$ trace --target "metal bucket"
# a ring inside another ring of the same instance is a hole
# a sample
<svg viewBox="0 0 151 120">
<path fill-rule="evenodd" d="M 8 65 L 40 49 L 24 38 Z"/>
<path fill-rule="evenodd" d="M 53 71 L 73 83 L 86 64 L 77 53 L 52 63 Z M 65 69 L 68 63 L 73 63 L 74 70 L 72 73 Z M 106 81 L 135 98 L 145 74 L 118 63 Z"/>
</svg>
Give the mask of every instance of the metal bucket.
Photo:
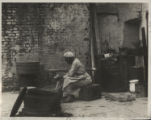
<svg viewBox="0 0 151 120">
<path fill-rule="evenodd" d="M 18 80 L 19 86 L 23 87 L 30 86 L 36 86 L 38 85 L 40 70 L 40 63 L 38 62 L 17 62 L 16 65 L 17 76 Z"/>
<path fill-rule="evenodd" d="M 25 94 L 24 103 L 24 108 L 22 110 L 22 114 L 24 114 L 26 116 L 51 116 L 52 114 L 56 114 L 61 112 L 61 99 L 62 95 L 61 92 L 56 91 L 56 92 L 50 90 L 50 91 L 45 90 L 38 88 L 28 89 L 26 96 Z"/>
<path fill-rule="evenodd" d="M 40 66 L 40 62 L 17 62 L 16 65 L 16 69 L 18 74 L 26 74 L 24 75 L 29 74 L 37 74 L 39 71 Z"/>
</svg>

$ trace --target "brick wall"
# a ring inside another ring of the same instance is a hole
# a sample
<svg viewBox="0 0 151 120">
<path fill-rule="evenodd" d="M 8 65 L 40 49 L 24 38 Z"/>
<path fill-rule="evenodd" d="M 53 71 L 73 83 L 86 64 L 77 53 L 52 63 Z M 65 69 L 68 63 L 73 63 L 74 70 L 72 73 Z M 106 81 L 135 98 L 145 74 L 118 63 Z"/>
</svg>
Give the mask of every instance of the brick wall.
<svg viewBox="0 0 151 120">
<path fill-rule="evenodd" d="M 17 25 L 16 12 L 16 8 L 15 6 L 7 5 L 7 7 L 4 3 L 2 7 L 3 7 L 2 14 L 3 14 L 2 21 L 2 69 L 3 85 L 4 87 L 8 87 L 8 83 L 12 84 L 12 86 L 16 86 L 15 74 L 13 74 L 13 63 L 15 62 L 15 58 L 16 54 L 18 51 L 12 48 L 15 48 L 16 42 L 17 41 L 19 40 L 19 29 Z"/>
<path fill-rule="evenodd" d="M 44 28 L 43 32 L 42 33 L 42 37 L 40 40 L 42 44 L 40 44 L 40 61 L 45 64 L 46 68 L 64 68 L 65 66 L 64 60 L 63 57 L 63 53 L 68 50 L 72 50 L 81 61 L 86 65 L 88 64 L 89 48 L 89 13 L 87 5 L 83 4 L 55 4 L 54 6 L 52 5 L 45 9 L 46 10 L 46 14 L 44 22 L 47 24 Z"/>
<path fill-rule="evenodd" d="M 72 50 L 80 60 L 84 63 L 86 67 L 90 67 L 90 54 L 89 50 L 90 32 L 90 18 L 89 4 L 59 4 L 52 4 L 54 3 L 48 4 L 45 3 L 41 4 L 39 3 L 35 4 L 7 3 L 3 3 L 2 6 L 2 58 L 3 86 L 4 88 L 17 86 L 16 75 L 16 61 L 40 61 L 41 64 L 43 64 L 45 69 L 57 68 L 58 69 L 65 68 L 66 66 L 63 57 L 63 53 L 68 50 Z M 105 25 L 109 27 L 113 30 L 110 42 L 110 47 L 117 49 L 123 45 L 124 37 L 124 25 L 125 21 L 138 17 L 140 9 L 147 10 L 140 4 L 107 4 L 97 4 L 98 9 L 101 11 L 106 10 L 112 12 L 117 11 L 119 16 L 110 16 L 109 19 L 114 18 L 113 24 L 116 20 L 116 25 L 106 23 L 108 24 Z M 105 34 L 101 35 L 102 39 L 106 39 L 106 37 L 103 38 L 108 31 L 102 30 Z M 101 49 L 99 45 L 99 41 L 97 41 L 97 46 L 99 51 Z M 143 22 L 141 26 L 145 25 Z M 144 11 L 143 13 L 142 13 L 144 18 Z"/>
<path fill-rule="evenodd" d="M 3 78 L 3 89 L 10 88 L 14 89 L 17 85 L 16 76 L 16 61 L 40 61 L 40 63 L 44 65 L 45 69 L 56 68 L 64 68 L 65 64 L 63 58 L 63 53 L 68 50 L 71 50 L 76 53 L 76 54 L 86 66 L 89 64 L 89 12 L 87 4 L 25 4 L 17 3 L 19 4 L 7 3 L 3 3 L 2 8 L 2 58 L 3 66 L 2 64 Z"/>
</svg>

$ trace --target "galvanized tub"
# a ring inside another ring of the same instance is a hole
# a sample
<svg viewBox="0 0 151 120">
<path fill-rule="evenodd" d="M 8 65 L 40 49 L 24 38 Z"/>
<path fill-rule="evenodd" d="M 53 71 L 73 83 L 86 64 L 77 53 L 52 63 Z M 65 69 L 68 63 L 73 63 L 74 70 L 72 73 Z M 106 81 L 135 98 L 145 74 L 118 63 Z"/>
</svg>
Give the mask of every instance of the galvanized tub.
<svg viewBox="0 0 151 120">
<path fill-rule="evenodd" d="M 56 115 L 61 113 L 61 99 L 62 95 L 61 91 L 55 91 L 49 90 L 49 91 L 42 88 L 33 88 L 28 90 L 26 96 L 25 94 L 24 103 L 24 108 L 22 110 L 21 115 L 26 116 L 37 116 L 41 117 L 52 116 L 53 114 L 57 114 Z"/>
<path fill-rule="evenodd" d="M 16 65 L 17 77 L 19 85 L 19 86 L 23 87 L 30 86 L 37 86 L 38 84 L 40 72 L 40 62 L 17 62 Z"/>
</svg>

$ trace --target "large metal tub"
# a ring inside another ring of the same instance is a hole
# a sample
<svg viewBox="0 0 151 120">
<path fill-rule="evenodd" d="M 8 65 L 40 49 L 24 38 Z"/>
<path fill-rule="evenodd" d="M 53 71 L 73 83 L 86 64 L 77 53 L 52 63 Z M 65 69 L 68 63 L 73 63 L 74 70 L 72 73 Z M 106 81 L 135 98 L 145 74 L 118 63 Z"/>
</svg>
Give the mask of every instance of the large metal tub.
<svg viewBox="0 0 151 120">
<path fill-rule="evenodd" d="M 30 86 L 37 86 L 38 84 L 40 73 L 40 63 L 38 62 L 17 62 L 16 65 L 17 77 L 19 85 L 19 86 L 23 87 Z"/>
</svg>

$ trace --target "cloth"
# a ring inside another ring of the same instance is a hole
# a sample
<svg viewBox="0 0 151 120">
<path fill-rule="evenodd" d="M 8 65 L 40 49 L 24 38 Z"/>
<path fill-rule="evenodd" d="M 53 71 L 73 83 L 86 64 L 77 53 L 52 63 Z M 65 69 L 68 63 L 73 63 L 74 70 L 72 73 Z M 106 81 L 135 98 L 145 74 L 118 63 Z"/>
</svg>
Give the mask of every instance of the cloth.
<svg viewBox="0 0 151 120">
<path fill-rule="evenodd" d="M 84 65 L 80 62 L 78 58 L 75 58 L 68 72 L 64 77 L 63 90 L 63 96 L 72 95 L 77 98 L 79 96 L 79 92 L 81 87 L 89 84 L 92 83 L 92 80 L 90 76 L 85 70 L 85 69 Z"/>
<path fill-rule="evenodd" d="M 64 57 L 75 57 L 75 54 L 69 51 L 64 53 Z"/>
</svg>

